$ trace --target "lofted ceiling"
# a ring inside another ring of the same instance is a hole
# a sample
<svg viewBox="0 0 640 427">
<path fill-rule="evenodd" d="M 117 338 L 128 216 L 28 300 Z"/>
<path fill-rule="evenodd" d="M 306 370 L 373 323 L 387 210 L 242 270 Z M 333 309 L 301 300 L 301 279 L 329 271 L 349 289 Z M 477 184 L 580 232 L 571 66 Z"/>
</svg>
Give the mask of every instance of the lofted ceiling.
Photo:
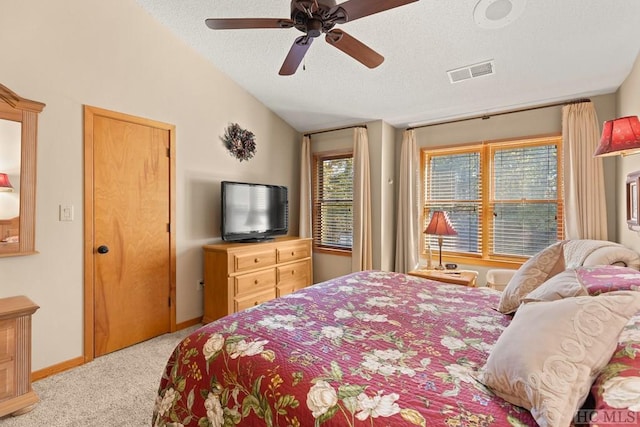
<svg viewBox="0 0 640 427">
<path fill-rule="evenodd" d="M 378 68 L 369 69 L 324 41 L 324 37 L 316 38 L 296 74 L 282 77 L 278 72 L 292 44 L 302 33 L 295 29 L 264 29 L 210 30 L 204 24 L 205 18 L 290 18 L 290 0 L 136 0 L 148 13 L 300 132 L 311 131 L 381 120 L 401 128 L 615 92 L 630 71 L 640 50 L 640 0 L 480 0 L 422 0 L 336 26 L 383 55 L 386 60 Z M 494 74 L 451 83 L 448 71 L 492 60 Z M 511 11 L 503 20 L 496 19 Z"/>
</svg>

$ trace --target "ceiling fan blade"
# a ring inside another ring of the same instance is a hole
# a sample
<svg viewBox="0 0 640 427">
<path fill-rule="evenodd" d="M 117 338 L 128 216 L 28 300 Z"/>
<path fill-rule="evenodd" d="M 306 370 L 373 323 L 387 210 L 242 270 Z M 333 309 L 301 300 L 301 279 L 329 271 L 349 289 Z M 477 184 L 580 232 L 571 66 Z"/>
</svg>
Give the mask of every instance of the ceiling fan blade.
<svg viewBox="0 0 640 427">
<path fill-rule="evenodd" d="M 325 38 L 327 42 L 363 64 L 364 65 L 370 68 L 374 68 L 383 63 L 384 57 L 373 50 L 358 40 L 341 30 L 335 29 L 328 32 Z"/>
<path fill-rule="evenodd" d="M 289 52 L 279 72 L 279 75 L 293 75 L 296 71 L 313 41 L 313 37 L 301 36 L 296 39 Z"/>
<path fill-rule="evenodd" d="M 216 19 L 210 18 L 205 20 L 205 24 L 211 29 L 217 30 L 232 29 L 246 29 L 269 28 L 290 28 L 294 26 L 293 20 L 288 19 L 266 18 L 226 18 Z"/>
<path fill-rule="evenodd" d="M 370 15 L 418 1 L 419 0 L 349 0 L 336 6 L 336 10 L 343 9 L 347 14 L 345 22 L 349 22 Z"/>
</svg>

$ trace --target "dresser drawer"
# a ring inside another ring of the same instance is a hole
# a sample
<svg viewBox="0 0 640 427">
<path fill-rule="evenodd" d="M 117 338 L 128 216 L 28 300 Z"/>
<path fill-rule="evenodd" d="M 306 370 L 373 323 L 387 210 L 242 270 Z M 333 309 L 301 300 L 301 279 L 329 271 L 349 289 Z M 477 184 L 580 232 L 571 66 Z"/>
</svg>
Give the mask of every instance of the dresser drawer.
<svg viewBox="0 0 640 427">
<path fill-rule="evenodd" d="M 239 275 L 235 277 L 235 295 L 238 296 L 249 293 L 254 293 L 263 288 L 273 288 L 276 283 L 276 269 L 269 269 L 254 273 L 250 273 Z"/>
<path fill-rule="evenodd" d="M 15 364 L 13 360 L 10 361 L 0 362 L 0 401 L 11 398 L 15 396 L 15 387 L 14 368 Z"/>
<path fill-rule="evenodd" d="M 249 253 L 238 253 L 234 254 L 234 272 L 240 272 L 265 267 L 271 266 L 276 264 L 276 253 L 275 249 L 268 249 L 270 250 L 258 251 L 253 251 Z"/>
<path fill-rule="evenodd" d="M 311 256 L 310 245 L 308 242 L 297 242 L 282 246 L 277 249 L 277 255 L 278 263 L 281 263 L 301 259 L 308 258 Z"/>
<path fill-rule="evenodd" d="M 8 360 L 12 360 L 14 356 L 16 328 L 15 329 L 16 323 L 15 319 L 5 320 L 0 321 L 0 364 Z"/>
<path fill-rule="evenodd" d="M 306 286 L 310 281 L 309 275 L 310 269 L 310 260 L 304 260 L 306 261 L 297 262 L 282 266 L 277 267 L 277 271 L 278 287 L 294 287 L 296 290 Z"/>
<path fill-rule="evenodd" d="M 276 298 L 276 292 L 275 288 L 274 288 L 245 297 L 246 298 L 241 299 L 235 299 L 235 312 L 240 311 L 251 307 L 256 306 L 262 303 Z"/>
</svg>

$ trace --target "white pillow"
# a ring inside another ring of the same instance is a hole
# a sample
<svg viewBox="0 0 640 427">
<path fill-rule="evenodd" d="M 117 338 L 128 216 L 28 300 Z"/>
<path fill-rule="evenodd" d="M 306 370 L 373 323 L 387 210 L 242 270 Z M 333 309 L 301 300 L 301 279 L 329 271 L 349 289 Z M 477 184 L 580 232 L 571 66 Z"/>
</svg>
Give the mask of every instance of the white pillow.
<svg viewBox="0 0 640 427">
<path fill-rule="evenodd" d="M 513 404 L 529 409 L 540 426 L 569 426 L 576 412 L 584 402 L 594 380 L 610 359 L 616 348 L 619 335 L 628 320 L 640 310 L 640 292 L 618 291 L 595 296 L 584 296 L 550 301 L 525 303 L 519 308 L 512 321 L 497 341 L 485 365 L 477 374 L 476 378 L 499 396 Z"/>
<path fill-rule="evenodd" d="M 524 263 L 516 272 L 503 291 L 497 311 L 507 314 L 515 312 L 521 303 L 524 297 L 547 280 L 565 269 L 564 265 L 563 244 L 566 242 L 562 241 L 549 246 L 538 253 Z"/>
<path fill-rule="evenodd" d="M 588 291 L 582 284 L 578 277 L 575 269 L 570 269 L 562 272 L 549 279 L 524 297 L 522 302 L 541 301 L 551 301 L 566 298 L 580 296 L 585 296 L 589 295 Z"/>
</svg>

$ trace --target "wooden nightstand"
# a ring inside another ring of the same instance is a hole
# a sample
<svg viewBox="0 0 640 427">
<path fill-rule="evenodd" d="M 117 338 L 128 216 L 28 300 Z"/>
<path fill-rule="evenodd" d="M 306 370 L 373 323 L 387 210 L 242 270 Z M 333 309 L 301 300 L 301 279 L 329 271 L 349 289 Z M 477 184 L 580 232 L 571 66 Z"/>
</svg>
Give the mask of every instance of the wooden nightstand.
<svg viewBox="0 0 640 427">
<path fill-rule="evenodd" d="M 425 270 L 414 270 L 407 273 L 410 275 L 434 280 L 446 283 L 462 285 L 470 287 L 475 287 L 478 274 L 478 272 L 469 270 L 435 270 L 433 269 L 429 270 L 423 269 Z"/>
<path fill-rule="evenodd" d="M 31 316 L 39 307 L 24 295 L 0 299 L 0 417 L 9 414 L 18 415 L 27 411 L 39 400 L 31 385 Z"/>
</svg>

